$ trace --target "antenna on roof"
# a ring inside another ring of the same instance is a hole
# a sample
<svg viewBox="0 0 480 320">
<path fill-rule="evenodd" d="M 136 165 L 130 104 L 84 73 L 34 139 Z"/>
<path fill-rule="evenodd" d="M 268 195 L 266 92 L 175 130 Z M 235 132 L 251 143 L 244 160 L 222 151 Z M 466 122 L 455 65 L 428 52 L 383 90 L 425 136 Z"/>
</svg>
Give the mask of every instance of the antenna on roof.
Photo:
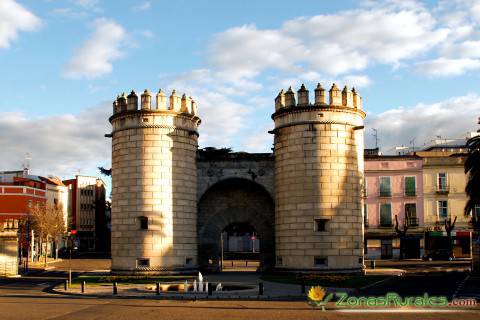
<svg viewBox="0 0 480 320">
<path fill-rule="evenodd" d="M 415 152 L 415 143 L 416 137 L 413 138 L 413 139 L 409 141 L 409 142 L 412 147 L 412 151 Z"/>
<path fill-rule="evenodd" d="M 375 132 L 372 134 L 375 140 L 375 148 L 378 148 L 378 133 L 377 129 L 373 128 L 371 129 Z"/>
<path fill-rule="evenodd" d="M 31 158 L 29 153 L 27 152 L 25 155 L 23 166 L 23 176 L 26 177 L 27 177 L 29 173 L 30 163 Z"/>
</svg>

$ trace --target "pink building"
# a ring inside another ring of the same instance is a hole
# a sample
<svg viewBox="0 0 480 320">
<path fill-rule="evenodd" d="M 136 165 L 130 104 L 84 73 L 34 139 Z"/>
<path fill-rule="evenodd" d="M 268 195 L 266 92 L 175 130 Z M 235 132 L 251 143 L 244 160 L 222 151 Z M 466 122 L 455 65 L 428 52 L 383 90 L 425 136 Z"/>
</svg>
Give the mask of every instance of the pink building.
<svg viewBox="0 0 480 320">
<path fill-rule="evenodd" d="M 423 250 L 423 228 L 424 224 L 422 159 L 418 156 L 406 155 L 397 156 L 365 155 L 365 180 L 364 201 L 365 223 L 365 253 L 367 259 L 388 259 L 400 257 L 400 248 L 403 244 L 404 258 L 420 258 Z M 400 230 L 404 230 L 404 224 L 408 227 L 404 237 L 400 237 L 395 230 L 395 216 L 397 216 Z"/>
</svg>

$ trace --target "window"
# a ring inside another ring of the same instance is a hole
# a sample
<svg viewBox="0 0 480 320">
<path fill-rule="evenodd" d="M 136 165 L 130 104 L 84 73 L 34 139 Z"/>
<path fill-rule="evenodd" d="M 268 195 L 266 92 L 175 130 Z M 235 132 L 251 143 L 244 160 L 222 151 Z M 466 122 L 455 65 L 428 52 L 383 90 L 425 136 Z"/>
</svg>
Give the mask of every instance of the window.
<svg viewBox="0 0 480 320">
<path fill-rule="evenodd" d="M 404 191 L 406 196 L 415 196 L 416 194 L 416 177 L 414 176 L 408 176 L 410 177 L 405 177 L 405 186 L 404 184 L 405 189 Z"/>
<path fill-rule="evenodd" d="M 314 257 L 314 265 L 317 266 L 326 266 L 327 264 L 327 258 L 325 257 Z"/>
<path fill-rule="evenodd" d="M 439 200 L 437 203 L 438 212 L 438 216 L 441 220 L 442 219 L 448 218 L 448 201 L 446 200 Z"/>
<path fill-rule="evenodd" d="M 140 258 L 142 259 L 137 259 L 137 268 L 148 268 L 150 265 L 150 260 L 145 258 Z"/>
<path fill-rule="evenodd" d="M 380 196 L 383 197 L 390 197 L 391 195 L 391 184 L 390 177 L 380 177 Z"/>
<path fill-rule="evenodd" d="M 367 227 L 368 227 L 368 205 L 366 204 L 363 205 L 364 222 L 364 226 Z"/>
<path fill-rule="evenodd" d="M 138 217 L 139 222 L 139 226 L 141 230 L 148 230 L 148 218 L 146 217 Z"/>
<path fill-rule="evenodd" d="M 438 173 L 437 182 L 437 190 L 441 192 L 447 191 L 447 173 Z"/>
<path fill-rule="evenodd" d="M 329 220 L 327 219 L 315 219 L 315 231 L 319 232 L 323 232 L 327 231 L 327 224 Z"/>
<path fill-rule="evenodd" d="M 390 203 L 385 203 L 387 204 L 380 204 L 380 226 L 383 226 L 388 227 L 392 226 L 392 222 L 391 205 Z"/>
<path fill-rule="evenodd" d="M 418 220 L 416 216 L 416 204 L 414 203 L 408 203 L 406 204 L 405 205 L 405 217 L 408 224 L 408 225 L 413 226 L 418 226 Z"/>
</svg>

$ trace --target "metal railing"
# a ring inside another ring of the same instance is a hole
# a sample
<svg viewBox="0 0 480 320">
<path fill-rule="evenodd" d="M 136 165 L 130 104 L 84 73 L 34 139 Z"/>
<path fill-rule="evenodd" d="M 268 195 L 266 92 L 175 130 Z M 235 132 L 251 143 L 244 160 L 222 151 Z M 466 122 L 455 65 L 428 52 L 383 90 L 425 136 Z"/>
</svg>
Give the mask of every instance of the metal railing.
<svg viewBox="0 0 480 320">
<path fill-rule="evenodd" d="M 414 227 L 419 225 L 419 219 L 416 217 L 409 217 L 405 219 L 407 220 L 406 221 L 408 225 L 409 226 L 410 226 Z"/>
</svg>

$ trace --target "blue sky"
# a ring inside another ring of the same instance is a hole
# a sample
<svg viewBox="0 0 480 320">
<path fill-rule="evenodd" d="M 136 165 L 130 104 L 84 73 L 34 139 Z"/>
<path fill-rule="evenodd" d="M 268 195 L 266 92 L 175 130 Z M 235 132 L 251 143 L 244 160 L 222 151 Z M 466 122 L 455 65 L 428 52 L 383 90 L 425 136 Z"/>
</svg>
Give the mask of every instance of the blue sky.
<svg viewBox="0 0 480 320">
<path fill-rule="evenodd" d="M 417 146 L 427 143 L 436 136 L 458 138 L 477 127 L 476 119 L 480 114 L 479 90 L 480 48 L 480 2 L 472 0 L 429 1 L 397 0 L 373 1 L 232 1 L 34 0 L 0 0 L 0 86 L 3 90 L 0 101 L 0 170 L 12 170 L 20 167 L 26 153 L 30 153 L 32 170 L 39 174 L 55 174 L 65 178 L 76 173 L 95 174 L 96 165 L 109 166 L 109 141 L 102 136 L 109 131 L 108 117 L 113 99 L 122 91 L 172 89 L 192 95 L 197 101 L 202 120 L 200 146 L 230 146 L 237 150 L 256 152 L 269 151 L 273 138 L 266 133 L 272 126 L 273 100 L 279 90 L 292 85 L 295 90 L 304 82 L 311 90 L 320 81 L 326 88 L 333 82 L 357 87 L 362 96 L 367 115 L 366 145 L 372 147 L 371 127 L 378 128 L 381 148 L 386 152 L 415 138 Z"/>
</svg>

